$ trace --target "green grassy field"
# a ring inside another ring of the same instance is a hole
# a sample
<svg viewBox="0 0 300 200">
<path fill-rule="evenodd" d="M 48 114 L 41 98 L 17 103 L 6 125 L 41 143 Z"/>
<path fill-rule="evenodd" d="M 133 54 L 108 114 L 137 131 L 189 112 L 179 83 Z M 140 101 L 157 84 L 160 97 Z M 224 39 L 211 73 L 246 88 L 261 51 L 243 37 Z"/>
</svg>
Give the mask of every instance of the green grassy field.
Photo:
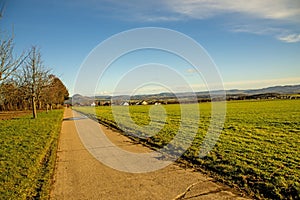
<svg viewBox="0 0 300 200">
<path fill-rule="evenodd" d="M 300 100 L 273 100 L 269 101 L 237 101 L 227 102 L 227 108 L 226 119 L 223 130 L 216 145 L 213 149 L 207 156 L 201 159 L 198 157 L 200 146 L 208 129 L 211 117 L 211 103 L 203 103 L 199 104 L 200 114 L 201 114 L 198 131 L 192 145 L 184 154 L 184 158 L 197 167 L 204 169 L 217 178 L 232 186 L 236 186 L 250 194 L 259 198 L 282 199 L 295 199 L 300 198 L 300 114 Z M 111 107 L 96 107 L 96 109 L 89 107 L 80 107 L 74 108 L 80 111 L 92 115 L 96 110 L 96 117 L 100 122 L 109 126 L 146 137 L 154 133 L 149 133 L 143 129 L 143 125 L 148 125 L 151 120 L 155 127 L 163 127 L 158 133 L 143 141 L 157 147 L 161 147 L 169 142 L 176 134 L 178 130 L 180 121 L 180 105 L 163 105 L 166 112 L 166 122 L 158 117 L 150 119 L 149 115 L 150 105 L 147 106 L 129 106 L 130 114 L 132 119 L 139 127 L 128 122 L 126 115 L 126 108 L 120 106 L 116 108 L 119 114 L 119 124 L 116 123 L 112 114 Z M 192 116 L 194 112 L 190 105 L 181 105 L 184 109 L 188 109 Z"/>
<path fill-rule="evenodd" d="M 0 199 L 48 199 L 51 185 L 51 180 L 54 168 L 56 153 L 58 135 L 61 126 L 63 110 L 54 110 L 48 113 L 39 113 L 37 119 L 32 119 L 30 115 L 14 119 L 6 120 L 0 120 Z"/>
</svg>

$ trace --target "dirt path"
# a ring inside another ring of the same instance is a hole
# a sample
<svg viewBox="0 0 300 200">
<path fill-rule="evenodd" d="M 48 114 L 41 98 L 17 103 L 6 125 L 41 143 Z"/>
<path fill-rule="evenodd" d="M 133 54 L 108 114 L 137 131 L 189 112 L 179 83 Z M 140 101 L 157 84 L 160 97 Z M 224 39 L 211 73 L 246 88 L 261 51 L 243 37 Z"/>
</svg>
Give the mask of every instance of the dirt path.
<svg viewBox="0 0 300 200">
<path fill-rule="evenodd" d="M 53 188 L 51 192 L 51 199 L 150 199 L 175 199 L 176 197 L 185 196 L 177 199 L 244 199 L 236 194 L 228 187 L 215 182 L 210 178 L 198 172 L 194 172 L 190 169 L 183 169 L 175 164 L 172 164 L 167 167 L 157 171 L 145 173 L 131 173 L 121 172 L 111 168 L 103 164 L 92 156 L 82 143 L 78 135 L 74 120 L 91 120 L 89 119 L 82 119 L 80 115 L 70 109 L 65 109 L 64 117 L 57 156 L 56 171 Z M 102 126 L 105 133 L 114 144 L 128 151 L 135 152 L 148 152 L 150 150 L 143 146 L 131 143 L 129 139 Z"/>
</svg>

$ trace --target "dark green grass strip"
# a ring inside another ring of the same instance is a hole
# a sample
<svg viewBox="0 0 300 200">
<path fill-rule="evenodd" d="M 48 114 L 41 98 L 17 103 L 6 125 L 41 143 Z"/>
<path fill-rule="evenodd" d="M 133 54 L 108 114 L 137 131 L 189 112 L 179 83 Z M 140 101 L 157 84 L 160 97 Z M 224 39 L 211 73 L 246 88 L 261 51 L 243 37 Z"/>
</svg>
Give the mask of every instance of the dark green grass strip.
<svg viewBox="0 0 300 200">
<path fill-rule="evenodd" d="M 15 119 L 0 121 L 0 199 L 48 199 L 51 185 L 51 181 L 55 164 L 57 144 L 59 134 L 63 115 L 63 110 L 54 110 L 47 113 L 39 113 L 38 118 L 33 120 L 30 115 Z"/>
</svg>

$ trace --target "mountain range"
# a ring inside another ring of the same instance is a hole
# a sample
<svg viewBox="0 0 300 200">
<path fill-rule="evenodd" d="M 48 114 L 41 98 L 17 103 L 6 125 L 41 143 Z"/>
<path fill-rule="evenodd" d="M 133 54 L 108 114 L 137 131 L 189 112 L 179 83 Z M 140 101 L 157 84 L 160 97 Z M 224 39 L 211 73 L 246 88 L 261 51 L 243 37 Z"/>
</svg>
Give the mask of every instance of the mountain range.
<svg viewBox="0 0 300 200">
<path fill-rule="evenodd" d="M 73 95 L 68 101 L 67 103 L 78 104 L 88 105 L 94 102 L 95 100 L 106 101 L 116 100 L 121 101 L 140 101 L 145 100 L 150 101 L 154 101 L 170 99 L 176 99 L 176 97 L 187 98 L 194 96 L 196 93 L 197 99 L 210 99 L 210 92 L 206 91 L 199 92 L 193 93 L 189 92 L 175 93 L 177 94 L 171 93 L 165 93 L 167 92 L 157 94 L 153 94 L 137 95 L 131 96 L 127 95 L 111 96 L 108 95 L 91 97 L 85 96 L 78 94 Z M 291 95 L 300 94 L 300 85 L 287 85 L 283 86 L 275 86 L 258 89 L 249 89 L 243 90 L 237 89 L 225 90 L 226 98 L 239 97 L 243 97 L 243 99 L 253 97 L 258 98 L 256 97 L 265 96 L 263 97 L 269 96 L 273 97 L 281 95 Z M 212 93 L 217 96 L 218 93 L 222 95 L 223 91 L 212 91 Z"/>
</svg>

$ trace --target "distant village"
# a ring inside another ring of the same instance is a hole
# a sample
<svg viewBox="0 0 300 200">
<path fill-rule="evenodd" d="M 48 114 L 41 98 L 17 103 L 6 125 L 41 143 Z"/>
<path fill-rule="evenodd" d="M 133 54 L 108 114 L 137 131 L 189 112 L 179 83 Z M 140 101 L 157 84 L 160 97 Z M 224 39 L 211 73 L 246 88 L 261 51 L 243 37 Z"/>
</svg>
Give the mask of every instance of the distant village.
<svg viewBox="0 0 300 200">
<path fill-rule="evenodd" d="M 168 96 L 160 97 L 148 95 L 142 95 L 137 98 L 129 99 L 127 95 L 126 98 L 122 96 L 118 97 L 114 97 L 96 98 L 86 97 L 79 95 L 75 95 L 69 100 L 64 103 L 69 104 L 75 106 L 106 106 L 117 105 L 121 106 L 138 105 L 159 105 L 174 104 L 185 103 L 185 104 L 198 102 L 199 103 L 204 102 L 219 101 L 248 100 L 263 100 L 270 99 L 268 100 L 277 99 L 300 99 L 300 94 L 290 94 L 290 95 L 275 93 L 267 93 L 263 94 L 256 94 L 252 95 L 242 94 L 227 94 L 225 99 L 221 96 L 216 96 L 212 98 L 208 95 L 202 95 L 197 96 L 197 100 L 191 97 L 187 96 L 181 96 L 180 98 L 176 98 L 176 96 Z"/>
</svg>

